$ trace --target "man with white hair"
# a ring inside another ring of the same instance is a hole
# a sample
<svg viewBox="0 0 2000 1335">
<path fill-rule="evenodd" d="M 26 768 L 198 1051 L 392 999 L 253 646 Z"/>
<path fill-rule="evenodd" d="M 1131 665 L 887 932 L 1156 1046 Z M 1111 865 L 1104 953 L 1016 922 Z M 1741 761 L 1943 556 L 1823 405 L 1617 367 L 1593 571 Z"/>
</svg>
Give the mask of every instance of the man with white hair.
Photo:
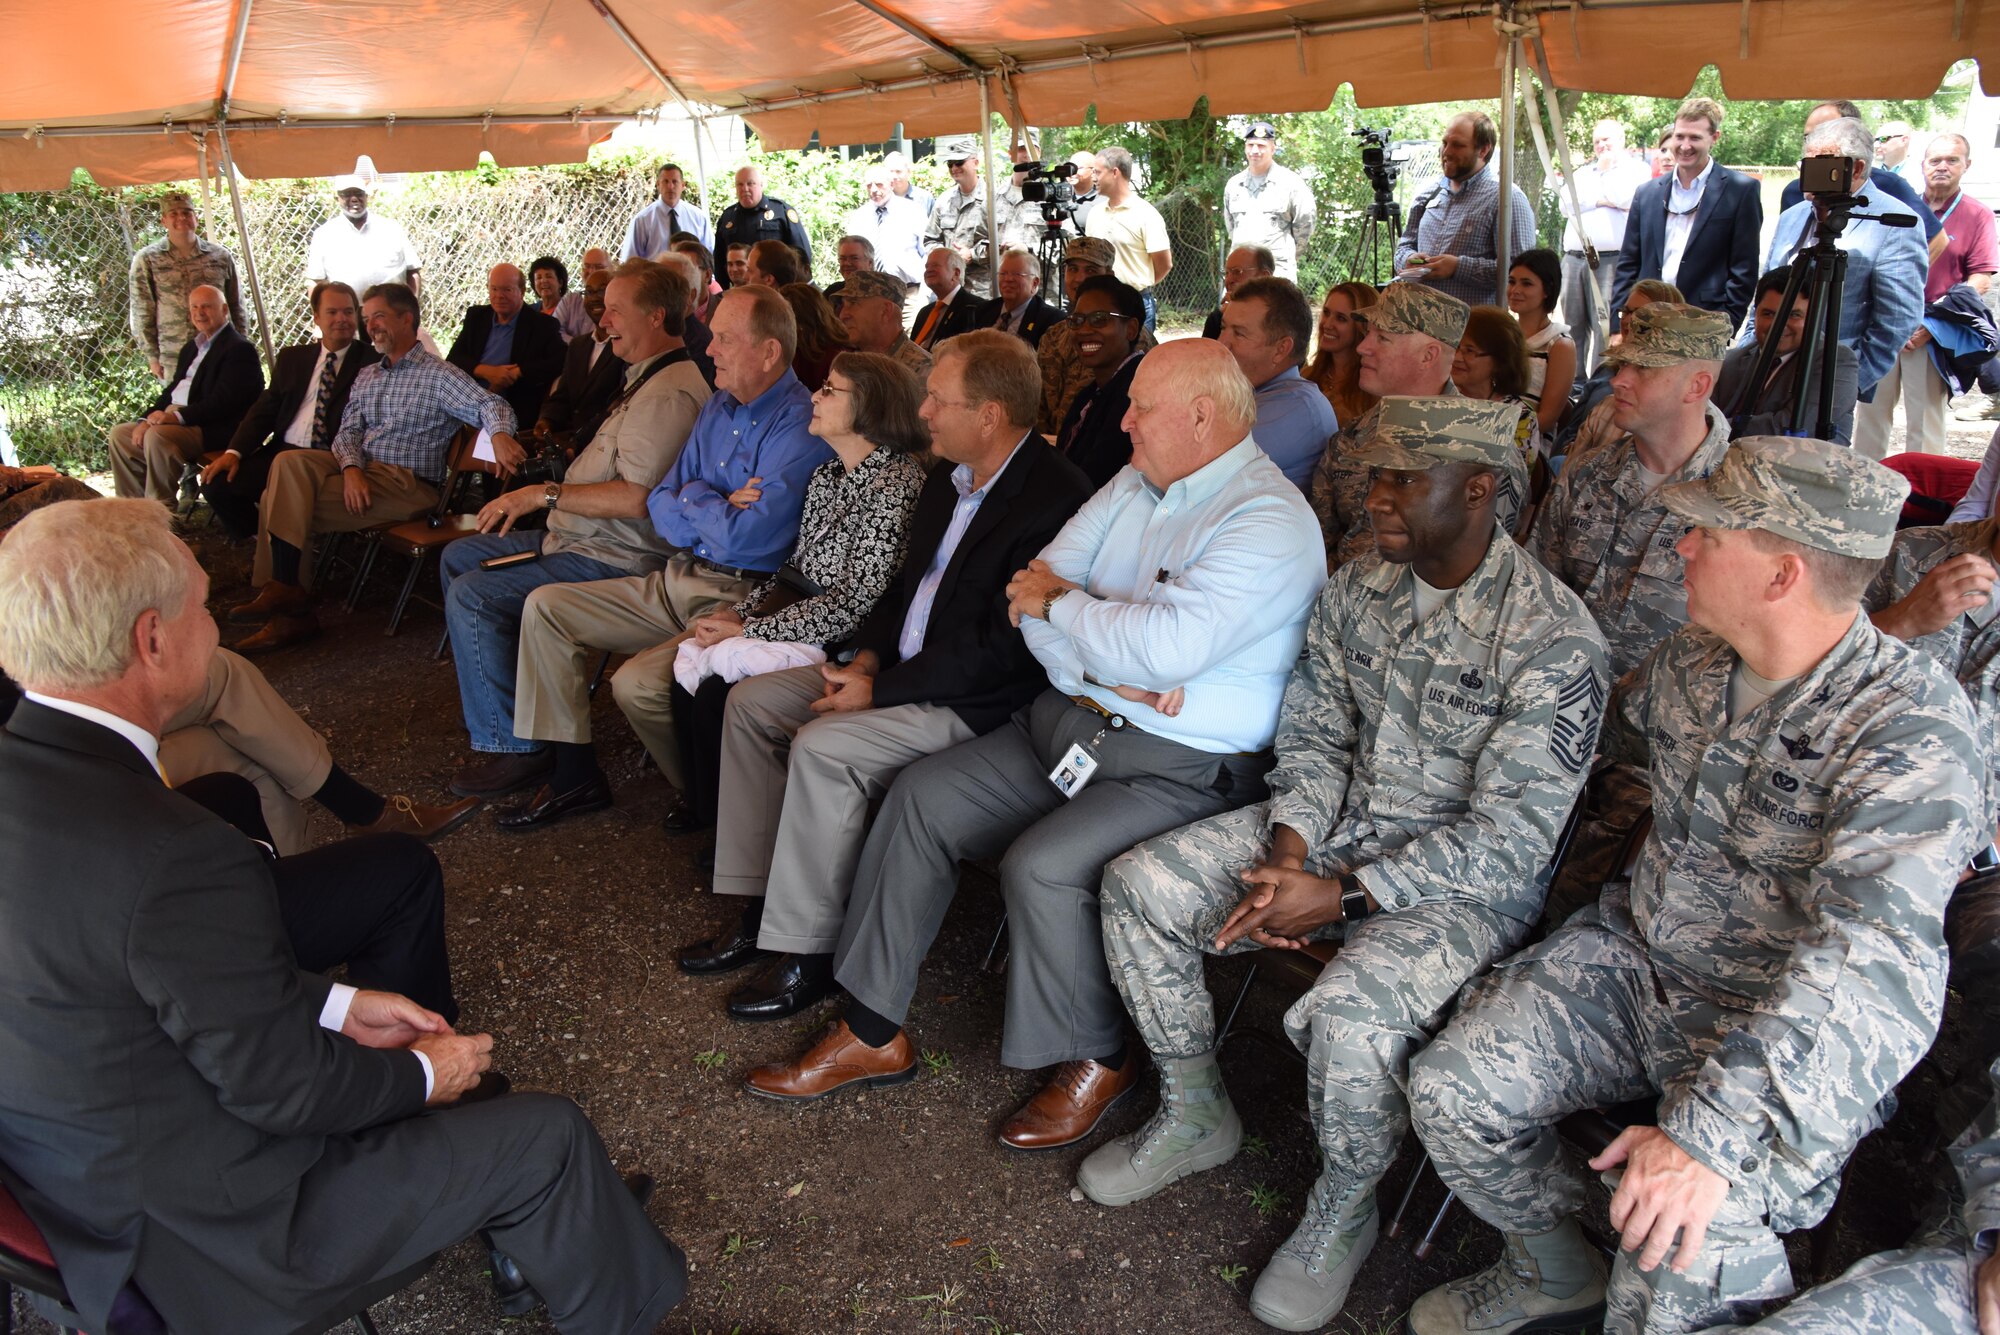
<svg viewBox="0 0 2000 1335">
<path fill-rule="evenodd" d="M 935 201 L 934 195 L 913 182 L 912 165 L 907 155 L 900 151 L 891 151 L 884 156 L 883 165 L 888 172 L 891 191 L 897 198 L 904 199 L 915 205 L 927 220 Z"/>
<path fill-rule="evenodd" d="M 1125 1014 L 1107 971 L 1098 920 L 1098 887 L 1105 862 L 1139 840 L 1263 797 L 1284 681 L 1298 657 L 1310 608 L 1326 572 L 1311 508 L 1249 435 L 1257 412 L 1253 391 L 1226 349 L 1202 339 L 1166 343 L 1142 362 L 1132 385 L 1127 420 L 1133 464 L 1096 493 L 1007 588 L 1010 613 L 1051 684 L 1003 728 L 908 765 L 889 789 L 862 853 L 834 961 L 834 976 L 853 998 L 844 1019 L 796 1062 L 756 1068 L 745 1082 L 751 1093 L 780 1100 L 814 1100 L 850 1083 L 893 1084 L 916 1074 L 916 1056 L 903 1029 L 922 957 L 956 891 L 960 859 L 998 858 L 1012 936 L 1002 1063 L 1022 1070 L 1058 1065 L 1049 1084 L 1001 1125 L 1000 1142 L 1017 1151 L 1056 1148 L 1085 1138 L 1112 1104 L 1136 1086 L 1145 1061 L 1125 1044 Z M 1031 366 L 1010 419 L 1025 440 L 1037 404 Z M 931 398 L 925 417 L 966 410 Z"/>
<path fill-rule="evenodd" d="M 222 806 L 248 794 L 242 779 L 168 787 L 156 756 L 168 722 L 201 696 L 217 642 L 206 576 L 152 503 L 102 500 L 49 506 L 23 521 L 0 549 L 0 665 L 27 690 L 0 735 L 0 972 L 9 980 L 0 1001 L 0 1152 L 11 1188 L 47 1240 L 82 1323 L 101 1331 L 136 1289 L 164 1329 L 290 1331 L 331 1310 L 358 1311 L 367 1289 L 483 1229 L 501 1270 L 529 1277 L 511 1296 L 545 1300 L 560 1331 L 651 1330 L 686 1291 L 685 1257 L 651 1225 L 582 1111 L 559 1097 L 531 1093 L 459 1106 L 491 1064 L 491 1035 L 454 1032 L 449 1016 L 404 996 L 309 973 L 286 883 L 294 871 L 190 794 Z M 396 887 L 349 863 L 310 910 L 333 919 Z M 436 866 L 422 846 L 394 838 L 335 846 L 308 858 L 385 848 Z"/>
<path fill-rule="evenodd" d="M 767 240 L 783 242 L 799 252 L 809 273 L 811 266 L 811 242 L 798 212 L 783 201 L 765 194 L 765 174 L 759 166 L 747 165 L 737 171 L 734 178 L 735 202 L 723 210 L 714 229 L 714 252 L 726 255 L 728 247 L 739 244 L 750 247 Z M 717 277 L 725 289 L 738 282 L 732 268 Z"/>
<path fill-rule="evenodd" d="M 1864 403 L 1921 322 L 1928 257 L 1921 230 L 1895 227 L 1858 216 L 1847 223 L 1838 243 L 1846 258 L 1846 274 L 1840 320 L 1840 341 L 1854 349 L 1858 365 L 1857 390 Z M 1865 190 L 1873 147 L 1865 126 L 1858 120 L 1842 117 L 1828 121 L 1806 134 L 1804 157 L 1845 159 L 1857 189 Z M 1811 195 L 1780 215 L 1766 257 L 1766 269 L 1797 260 L 1814 245 L 1829 202 Z"/>
<path fill-rule="evenodd" d="M 629 224 L 619 252 L 620 262 L 636 258 L 647 259 L 668 248 L 675 233 L 686 232 L 708 246 L 714 242 L 714 230 L 702 209 L 685 198 L 686 183 L 683 170 L 669 161 L 656 171 L 656 197 L 634 215 Z"/>
<path fill-rule="evenodd" d="M 847 215 L 844 226 L 849 234 L 868 240 L 873 247 L 873 262 L 876 268 L 894 275 L 907 289 L 921 282 L 925 255 L 920 241 L 927 215 L 921 206 L 894 192 L 886 163 L 870 167 L 863 178 L 865 200 Z"/>
<path fill-rule="evenodd" d="M 1925 190 L 1923 155 L 1918 151 L 1923 144 L 1909 123 L 1893 120 L 1882 123 L 1877 129 L 1874 136 L 1872 161 L 1895 173 L 1920 194 Z"/>
<path fill-rule="evenodd" d="M 265 387 L 263 369 L 255 347 L 229 321 L 225 294 L 215 286 L 203 284 L 189 292 L 187 314 L 193 336 L 179 348 L 171 375 L 142 420 L 113 426 L 106 435 L 116 490 L 120 497 L 146 496 L 167 504 L 174 503 L 185 467 L 205 453 L 227 450 L 237 427 Z"/>
<path fill-rule="evenodd" d="M 1597 342 L 1591 306 L 1609 325 L 1613 279 L 1635 192 L 1651 178 L 1644 160 L 1627 152 L 1625 127 L 1608 117 L 1593 126 L 1593 159 L 1578 166 L 1574 174 L 1575 199 L 1582 209 L 1580 220 L 1572 207 L 1570 190 L 1565 185 L 1556 191 L 1565 222 L 1562 244 L 1562 316 L 1577 344 L 1579 379 L 1594 371 L 1602 351 Z M 1593 270 L 1585 251 L 1585 239 L 1598 258 Z M 1586 294 L 1586 282 L 1595 297 Z"/>
<path fill-rule="evenodd" d="M 924 285 L 934 299 L 919 310 L 911 328 L 911 337 L 922 349 L 931 350 L 946 339 L 977 326 L 977 315 L 983 304 L 965 282 L 965 260 L 958 251 L 948 246 L 936 246 L 926 257 L 924 268 Z"/>
</svg>

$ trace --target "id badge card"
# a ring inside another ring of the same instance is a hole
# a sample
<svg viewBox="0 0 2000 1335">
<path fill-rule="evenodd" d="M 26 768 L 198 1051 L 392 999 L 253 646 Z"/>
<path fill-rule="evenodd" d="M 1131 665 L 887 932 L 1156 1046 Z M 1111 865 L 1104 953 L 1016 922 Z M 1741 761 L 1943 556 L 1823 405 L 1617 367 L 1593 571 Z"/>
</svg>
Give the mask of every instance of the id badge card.
<svg viewBox="0 0 2000 1335">
<path fill-rule="evenodd" d="M 1048 775 L 1050 781 L 1066 800 L 1072 798 L 1088 784 L 1099 765 L 1098 759 L 1081 743 L 1073 743 Z"/>
</svg>

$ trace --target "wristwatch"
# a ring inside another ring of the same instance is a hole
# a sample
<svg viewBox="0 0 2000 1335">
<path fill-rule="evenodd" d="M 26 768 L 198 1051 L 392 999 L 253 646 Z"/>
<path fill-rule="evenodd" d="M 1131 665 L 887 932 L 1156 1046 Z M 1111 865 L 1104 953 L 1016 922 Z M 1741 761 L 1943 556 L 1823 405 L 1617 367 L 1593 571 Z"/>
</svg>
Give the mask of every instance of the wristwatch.
<svg viewBox="0 0 2000 1335">
<path fill-rule="evenodd" d="M 1340 880 L 1340 901 L 1343 920 L 1350 923 L 1361 921 L 1369 915 L 1368 894 L 1364 887 L 1350 874 L 1343 874 Z"/>
<path fill-rule="evenodd" d="M 560 484 L 553 482 L 549 482 L 544 485 L 543 497 L 544 509 L 552 512 L 556 509 L 561 494 L 562 488 Z"/>
<path fill-rule="evenodd" d="M 1053 606 L 1060 598 L 1072 590 L 1069 586 L 1065 586 L 1053 590 L 1045 596 L 1041 610 L 1041 619 L 1048 621 Z"/>
</svg>

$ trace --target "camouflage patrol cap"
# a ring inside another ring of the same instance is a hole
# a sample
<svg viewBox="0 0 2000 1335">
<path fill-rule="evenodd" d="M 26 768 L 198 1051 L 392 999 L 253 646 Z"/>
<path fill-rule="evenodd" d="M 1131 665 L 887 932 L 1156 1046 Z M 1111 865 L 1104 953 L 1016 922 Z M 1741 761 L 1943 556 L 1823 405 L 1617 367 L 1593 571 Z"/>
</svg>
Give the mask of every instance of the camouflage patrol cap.
<svg viewBox="0 0 2000 1335">
<path fill-rule="evenodd" d="M 880 298 L 901 305 L 907 294 L 906 285 L 893 275 L 879 270 L 860 270 L 847 277 L 840 296 L 848 299 L 861 298 Z"/>
<path fill-rule="evenodd" d="M 1710 478 L 1663 487 L 1656 495 L 1670 510 L 1699 526 L 1739 530 L 1761 529 L 1817 549 L 1862 558 L 1881 558 L 1889 553 L 1909 483 L 1903 476 L 1845 447 L 1814 439 L 1767 436 L 1738 438 Z"/>
<path fill-rule="evenodd" d="M 978 155 L 978 140 L 971 136 L 955 136 L 937 140 L 935 148 L 935 156 L 938 161 L 946 163 L 966 159 L 975 159 Z"/>
<path fill-rule="evenodd" d="M 1614 365 L 1627 364 L 1642 367 L 1661 367 L 1679 365 L 1690 360 L 1721 361 L 1726 354 L 1733 331 L 1727 316 L 1683 303 L 1652 302 L 1624 317 L 1622 342 L 1604 353 L 1604 360 Z"/>
<path fill-rule="evenodd" d="M 1391 334 L 1423 334 L 1451 347 L 1456 347 L 1463 335 L 1470 311 L 1466 303 L 1430 287 L 1418 283 L 1393 282 L 1382 292 L 1379 302 L 1366 312 L 1370 325 L 1378 331 Z"/>
<path fill-rule="evenodd" d="M 192 211 L 196 208 L 189 194 L 185 191 L 176 190 L 166 192 L 159 197 L 159 205 L 162 216 L 177 209 L 187 209 Z"/>
<path fill-rule="evenodd" d="M 1109 271 L 1114 267 L 1116 256 L 1115 248 L 1109 240 L 1096 237 L 1075 237 L 1068 242 L 1064 254 L 1064 261 L 1079 260 Z"/>
<path fill-rule="evenodd" d="M 1515 440 L 1522 412 L 1519 404 L 1449 396 L 1391 396 L 1383 398 L 1368 446 L 1351 457 L 1353 462 L 1365 467 L 1421 472 L 1442 463 L 1468 462 L 1503 470 L 1518 463 L 1520 452 Z"/>
</svg>

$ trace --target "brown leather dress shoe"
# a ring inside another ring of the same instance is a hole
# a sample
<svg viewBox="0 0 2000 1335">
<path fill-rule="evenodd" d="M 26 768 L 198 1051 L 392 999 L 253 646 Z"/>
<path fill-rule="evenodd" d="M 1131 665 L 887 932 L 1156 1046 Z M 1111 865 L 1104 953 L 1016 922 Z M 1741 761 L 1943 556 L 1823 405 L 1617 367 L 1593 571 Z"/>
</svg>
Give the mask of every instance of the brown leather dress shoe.
<svg viewBox="0 0 2000 1335">
<path fill-rule="evenodd" d="M 387 798 L 382 814 L 373 822 L 365 825 L 347 825 L 346 832 L 349 836 L 389 833 L 406 833 L 428 841 L 455 829 L 481 807 L 482 799 L 469 797 L 446 805 L 420 804 L 401 794 Z"/>
<path fill-rule="evenodd" d="M 1136 1089 L 1147 1062 L 1135 1045 L 1129 1048 L 1123 1066 L 1116 1071 L 1092 1059 L 1061 1063 L 1052 1079 L 1002 1125 L 999 1135 L 1000 1143 L 1015 1150 L 1034 1151 L 1053 1149 L 1076 1143 L 1089 1135 L 1105 1113 Z"/>
<path fill-rule="evenodd" d="M 916 1076 L 916 1057 L 905 1033 L 900 1031 L 887 1046 L 877 1049 L 862 1043 L 843 1021 L 837 1021 L 805 1055 L 793 1063 L 765 1065 L 754 1068 L 745 1078 L 744 1087 L 750 1093 L 780 1101 L 809 1101 L 819 1099 L 849 1084 L 865 1081 L 869 1088 L 882 1088 L 908 1082 Z"/>
<path fill-rule="evenodd" d="M 312 639 L 320 633 L 321 628 L 316 616 L 309 613 L 302 615 L 281 615 L 274 617 L 254 633 L 230 646 L 234 651 L 247 657 L 276 651 Z"/>
<path fill-rule="evenodd" d="M 229 610 L 225 616 L 228 621 L 239 624 L 260 624 L 278 616 L 302 613 L 309 608 L 311 600 L 307 591 L 300 586 L 282 582 L 274 579 L 265 583 L 254 598 Z"/>
</svg>

